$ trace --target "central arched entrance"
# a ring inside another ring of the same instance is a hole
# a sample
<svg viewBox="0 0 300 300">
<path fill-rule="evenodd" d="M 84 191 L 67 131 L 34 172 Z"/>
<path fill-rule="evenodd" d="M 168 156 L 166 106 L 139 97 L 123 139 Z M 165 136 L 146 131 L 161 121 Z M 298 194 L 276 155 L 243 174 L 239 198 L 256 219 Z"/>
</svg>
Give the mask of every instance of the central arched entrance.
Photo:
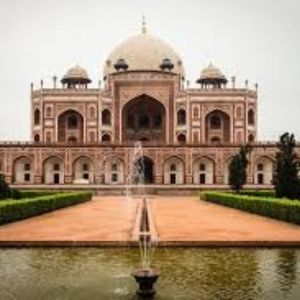
<svg viewBox="0 0 300 300">
<path fill-rule="evenodd" d="M 59 115 L 58 120 L 57 129 L 58 127 L 58 142 L 79 143 L 83 142 L 83 125 L 84 121 L 83 120 L 83 116 L 75 110 L 70 109 L 66 111 Z"/>
<path fill-rule="evenodd" d="M 133 176 L 133 180 L 135 184 L 141 183 L 150 184 L 154 182 L 154 165 L 153 161 L 149 158 L 145 156 L 141 157 L 135 161 L 134 165 Z"/>
<path fill-rule="evenodd" d="M 228 114 L 220 110 L 215 110 L 206 115 L 205 120 L 206 141 L 209 143 L 226 143 L 230 142 L 230 118 Z"/>
<path fill-rule="evenodd" d="M 160 102 L 153 98 L 144 94 L 131 100 L 125 104 L 122 110 L 122 141 L 147 141 L 164 142 L 165 140 L 166 114 L 164 106 Z"/>
</svg>

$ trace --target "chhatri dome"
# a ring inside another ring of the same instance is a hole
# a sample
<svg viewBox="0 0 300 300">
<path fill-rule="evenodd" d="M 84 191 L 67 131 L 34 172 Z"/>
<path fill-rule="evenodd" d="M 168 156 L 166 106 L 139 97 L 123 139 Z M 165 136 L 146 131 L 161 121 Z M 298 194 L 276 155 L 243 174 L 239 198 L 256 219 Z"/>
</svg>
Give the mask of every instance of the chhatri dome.
<svg viewBox="0 0 300 300">
<path fill-rule="evenodd" d="M 113 50 L 106 60 L 104 68 L 104 79 L 109 74 L 116 72 L 116 65 L 120 60 L 123 65 L 125 61 L 128 67 L 126 71 L 161 71 L 161 67 L 166 59 L 174 65 L 171 71 L 184 77 L 184 69 L 182 61 L 180 57 L 172 47 L 160 39 L 146 32 L 145 22 L 143 21 L 142 33 L 129 38 L 122 43 Z"/>
<path fill-rule="evenodd" d="M 204 68 L 201 72 L 200 78 L 197 81 L 197 82 L 202 83 L 207 83 L 215 81 L 219 81 L 222 83 L 227 83 L 227 79 L 226 78 L 220 70 L 220 69 L 216 67 L 211 63 L 210 63 L 208 67 Z"/>
<path fill-rule="evenodd" d="M 69 69 L 63 77 L 61 81 L 63 83 L 75 82 L 78 83 L 90 83 L 91 81 L 89 78 L 87 71 L 81 67 L 77 65 L 76 66 Z"/>
</svg>

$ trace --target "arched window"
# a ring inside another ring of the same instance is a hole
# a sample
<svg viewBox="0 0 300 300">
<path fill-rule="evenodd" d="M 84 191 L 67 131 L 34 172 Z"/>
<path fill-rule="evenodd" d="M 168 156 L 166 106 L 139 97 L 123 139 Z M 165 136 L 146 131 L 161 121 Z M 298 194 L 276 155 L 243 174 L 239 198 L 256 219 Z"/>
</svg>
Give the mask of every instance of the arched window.
<svg viewBox="0 0 300 300">
<path fill-rule="evenodd" d="M 257 165 L 257 170 L 259 171 L 263 171 L 264 169 L 264 165 L 261 163 Z"/>
<path fill-rule="evenodd" d="M 220 129 L 221 127 L 221 120 L 219 116 L 212 116 L 210 120 L 210 127 L 213 129 Z"/>
<path fill-rule="evenodd" d="M 60 169 L 60 164 L 58 163 L 54 163 L 53 166 L 53 170 L 55 171 L 59 171 Z"/>
<path fill-rule="evenodd" d="M 185 134 L 179 134 L 177 137 L 177 139 L 178 143 L 183 144 L 186 142 L 186 138 Z"/>
<path fill-rule="evenodd" d="M 95 112 L 95 108 L 93 106 L 89 108 L 91 109 L 89 110 L 90 112 L 90 118 L 95 118 L 96 114 Z"/>
<path fill-rule="evenodd" d="M 111 140 L 111 138 L 109 134 L 106 134 L 102 135 L 102 141 L 105 142 L 110 142 Z"/>
<path fill-rule="evenodd" d="M 149 128 L 150 123 L 149 121 L 149 117 L 146 115 L 142 115 L 141 117 L 140 115 L 139 122 L 139 127 L 142 128 Z"/>
<path fill-rule="evenodd" d="M 68 142 L 75 143 L 77 142 L 77 138 L 75 136 L 71 136 L 69 137 L 68 138 Z"/>
<path fill-rule="evenodd" d="M 35 134 L 34 137 L 34 141 L 36 142 L 40 142 L 40 135 L 39 134 Z"/>
<path fill-rule="evenodd" d="M 186 113 L 184 109 L 180 109 L 177 113 L 177 124 L 180 125 L 185 125 L 186 123 Z"/>
<path fill-rule="evenodd" d="M 253 142 L 254 140 L 254 135 L 253 134 L 249 134 L 248 139 L 249 142 Z"/>
<path fill-rule="evenodd" d="M 176 163 L 175 165 L 174 163 L 170 165 L 170 171 L 176 171 Z"/>
<path fill-rule="evenodd" d="M 205 171 L 206 169 L 206 165 L 202 163 L 200 163 L 199 167 L 199 171 Z"/>
<path fill-rule="evenodd" d="M 102 124 L 105 125 L 111 125 L 111 114 L 109 110 L 108 109 L 104 109 L 102 112 Z"/>
<path fill-rule="evenodd" d="M 83 163 L 82 166 L 82 171 L 89 171 L 89 164 L 87 163 Z"/>
<path fill-rule="evenodd" d="M 250 125 L 254 125 L 254 112 L 251 108 L 248 112 L 248 124 Z"/>
<path fill-rule="evenodd" d="M 218 137 L 212 137 L 211 140 L 212 143 L 220 143 L 220 138 Z"/>
<path fill-rule="evenodd" d="M 76 129 L 78 126 L 78 120 L 76 116 L 77 115 L 71 115 L 73 114 L 69 115 L 67 121 L 68 129 Z"/>
<path fill-rule="evenodd" d="M 40 110 L 38 109 L 37 108 L 34 112 L 34 125 L 40 125 Z"/>
</svg>

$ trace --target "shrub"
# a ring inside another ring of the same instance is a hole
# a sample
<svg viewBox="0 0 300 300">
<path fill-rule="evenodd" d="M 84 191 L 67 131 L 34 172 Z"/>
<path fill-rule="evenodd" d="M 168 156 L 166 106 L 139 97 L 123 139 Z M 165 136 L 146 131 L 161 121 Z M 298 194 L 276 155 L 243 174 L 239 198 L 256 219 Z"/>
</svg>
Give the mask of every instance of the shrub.
<svg viewBox="0 0 300 300">
<path fill-rule="evenodd" d="M 6 183 L 2 174 L 0 174 L 0 199 L 4 199 L 10 197 L 11 193 L 11 191 L 7 183 Z"/>
<path fill-rule="evenodd" d="M 241 210 L 260 215 L 280 220 L 297 224 L 300 224 L 300 201 L 284 199 L 265 197 L 252 196 L 218 192 L 211 192 L 201 192 L 201 199 Z"/>
<path fill-rule="evenodd" d="M 242 186 L 246 183 L 247 171 L 246 173 L 247 166 L 249 162 L 247 158 L 248 154 L 251 150 L 249 146 L 242 146 L 240 149 L 239 153 L 234 156 L 229 165 L 229 186 L 230 184 L 232 190 L 238 192 L 244 187 Z"/>
<path fill-rule="evenodd" d="M 92 192 L 72 192 L 68 193 L 61 193 L 53 195 L 50 195 L 33 198 L 26 198 L 19 201 L 15 201 L 11 199 L 0 201 L 0 224 L 4 224 L 10 222 L 28 218 L 34 216 L 49 212 L 58 209 L 81 203 L 91 200 L 92 196 Z"/>
<path fill-rule="evenodd" d="M 280 140 L 277 145 L 279 149 L 276 155 L 276 167 L 274 179 L 275 189 L 277 197 L 285 197 L 291 199 L 300 199 L 300 180 L 298 176 L 298 172 L 300 165 L 298 158 L 295 151 L 296 143 L 294 135 L 287 132 L 280 136 Z"/>
</svg>

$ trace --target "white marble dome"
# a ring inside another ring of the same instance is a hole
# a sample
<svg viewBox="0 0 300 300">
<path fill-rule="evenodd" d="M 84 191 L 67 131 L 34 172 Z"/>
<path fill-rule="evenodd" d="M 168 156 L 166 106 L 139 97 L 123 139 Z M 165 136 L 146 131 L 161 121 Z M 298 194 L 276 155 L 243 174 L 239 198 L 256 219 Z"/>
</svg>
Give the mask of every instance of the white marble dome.
<svg viewBox="0 0 300 300">
<path fill-rule="evenodd" d="M 105 62 L 104 71 L 104 79 L 109 74 L 116 72 L 114 65 L 119 59 L 124 59 L 128 65 L 128 71 L 160 71 L 160 66 L 164 58 L 169 58 L 175 66 L 171 71 L 184 77 L 184 69 L 182 61 L 180 57 L 172 47 L 160 39 L 148 33 L 141 33 L 126 40 L 114 49 Z"/>
</svg>

